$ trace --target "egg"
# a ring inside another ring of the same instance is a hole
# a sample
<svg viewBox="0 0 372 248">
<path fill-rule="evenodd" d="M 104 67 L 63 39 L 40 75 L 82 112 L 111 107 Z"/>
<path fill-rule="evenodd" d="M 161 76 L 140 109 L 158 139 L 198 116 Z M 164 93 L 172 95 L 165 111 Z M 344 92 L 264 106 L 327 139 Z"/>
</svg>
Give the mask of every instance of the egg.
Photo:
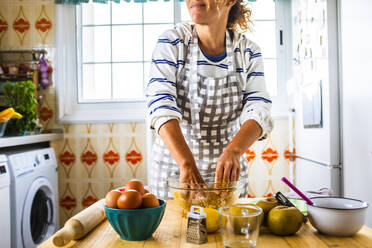
<svg viewBox="0 0 372 248">
<path fill-rule="evenodd" d="M 110 208 L 117 208 L 117 200 L 120 196 L 121 194 L 122 193 L 116 190 L 113 190 L 111 191 L 106 194 L 105 201 L 106 206 Z"/>
<path fill-rule="evenodd" d="M 143 194 L 144 196 L 145 192 L 144 186 L 141 181 L 134 179 L 129 181 L 128 181 L 126 185 L 125 184 L 125 189 L 128 190 L 134 190 L 138 191 L 142 196 Z"/>
<path fill-rule="evenodd" d="M 147 193 L 143 195 L 142 199 L 142 203 L 141 207 L 144 208 L 150 208 L 159 206 L 159 202 L 157 198 L 154 194 L 148 193 Z"/>
<path fill-rule="evenodd" d="M 142 196 L 138 191 L 134 190 L 130 190 L 126 189 L 119 197 L 117 200 L 117 207 L 120 209 L 135 209 L 140 207 L 142 203 Z"/>
</svg>

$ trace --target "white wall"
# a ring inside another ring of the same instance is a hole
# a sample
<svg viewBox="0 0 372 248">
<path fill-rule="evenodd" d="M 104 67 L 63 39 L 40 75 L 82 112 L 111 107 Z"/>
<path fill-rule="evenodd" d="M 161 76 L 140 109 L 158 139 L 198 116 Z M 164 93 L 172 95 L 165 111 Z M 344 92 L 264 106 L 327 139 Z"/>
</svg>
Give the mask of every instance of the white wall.
<svg viewBox="0 0 372 248">
<path fill-rule="evenodd" d="M 341 36 L 342 98 L 342 104 L 343 108 L 342 115 L 343 126 L 342 130 L 343 142 L 344 178 L 344 192 L 345 196 L 364 200 L 370 203 L 366 224 L 372 228 L 372 122 L 372 27 L 372 0 L 339 0 L 340 4 Z"/>
</svg>

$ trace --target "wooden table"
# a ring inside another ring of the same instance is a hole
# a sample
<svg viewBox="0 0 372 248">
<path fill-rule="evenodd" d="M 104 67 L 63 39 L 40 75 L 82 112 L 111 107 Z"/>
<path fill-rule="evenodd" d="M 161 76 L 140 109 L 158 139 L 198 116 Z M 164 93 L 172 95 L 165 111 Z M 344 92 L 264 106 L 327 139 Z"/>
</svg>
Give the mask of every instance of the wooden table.
<svg viewBox="0 0 372 248">
<path fill-rule="evenodd" d="M 167 202 L 166 210 L 162 221 L 152 238 L 145 241 L 126 241 L 121 239 L 111 226 L 107 220 L 104 221 L 83 239 L 79 241 L 72 241 L 64 247 L 83 247 L 90 248 L 94 247 L 101 248 L 122 248 L 126 247 L 135 248 L 139 247 L 148 248 L 163 248 L 167 247 L 178 248 L 190 248 L 194 247 L 203 248 L 220 248 L 224 247 L 222 241 L 219 231 L 218 233 L 208 235 L 208 243 L 201 245 L 186 243 L 186 229 L 187 219 L 180 217 L 178 207 L 174 201 L 171 200 Z M 271 234 L 263 228 L 257 243 L 257 247 L 270 247 L 279 248 L 296 247 L 300 248 L 309 247 L 313 248 L 332 247 L 343 247 L 347 248 L 358 247 L 372 247 L 372 229 L 365 226 L 353 237 L 332 237 L 319 234 L 309 223 L 301 228 L 296 235 L 284 237 L 276 236 Z M 41 248 L 54 247 L 50 238 L 38 247 Z"/>
</svg>

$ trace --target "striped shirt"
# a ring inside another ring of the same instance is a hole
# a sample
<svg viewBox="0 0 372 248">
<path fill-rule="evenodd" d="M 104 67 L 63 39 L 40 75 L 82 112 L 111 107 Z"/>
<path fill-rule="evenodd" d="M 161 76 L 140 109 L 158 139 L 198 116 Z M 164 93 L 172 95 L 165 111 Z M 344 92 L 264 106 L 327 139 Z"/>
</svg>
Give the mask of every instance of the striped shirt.
<svg viewBox="0 0 372 248">
<path fill-rule="evenodd" d="M 151 126 L 157 132 L 161 125 L 171 119 L 175 119 L 182 120 L 182 114 L 176 102 L 177 96 L 177 92 L 176 85 L 179 83 L 178 78 L 185 64 L 188 51 L 188 46 L 191 41 L 192 35 L 191 24 L 181 23 L 173 29 L 165 31 L 159 38 L 153 53 L 150 75 L 146 90 L 146 95 L 148 111 L 148 116 Z M 233 36 L 233 45 L 236 74 L 242 90 L 243 100 L 243 109 L 239 120 L 242 125 L 246 120 L 254 119 L 262 128 L 262 134 L 261 139 L 266 138 L 273 128 L 272 120 L 270 115 L 271 101 L 265 86 L 264 72 L 262 55 L 259 47 L 243 35 L 235 32 Z M 200 50 L 197 62 L 198 66 L 198 72 L 201 76 L 218 78 L 226 76 L 228 68 L 227 61 L 227 57 L 216 63 L 208 59 Z"/>
</svg>

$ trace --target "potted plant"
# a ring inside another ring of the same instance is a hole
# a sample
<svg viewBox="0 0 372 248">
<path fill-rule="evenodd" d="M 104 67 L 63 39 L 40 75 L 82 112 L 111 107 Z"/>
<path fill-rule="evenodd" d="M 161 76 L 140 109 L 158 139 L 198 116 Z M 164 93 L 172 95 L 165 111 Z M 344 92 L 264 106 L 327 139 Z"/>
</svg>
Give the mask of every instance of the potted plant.
<svg viewBox="0 0 372 248">
<path fill-rule="evenodd" d="M 10 120 L 6 128 L 5 133 L 7 135 L 23 135 L 27 132 L 32 132 L 36 128 L 38 116 L 36 110 L 38 103 L 35 97 L 35 88 L 34 83 L 30 80 L 26 81 L 12 82 L 7 82 L 2 85 L 4 97 L 5 97 L 5 105 L 13 108 L 16 112 L 20 113 L 23 117 L 22 119 L 14 119 Z"/>
</svg>

